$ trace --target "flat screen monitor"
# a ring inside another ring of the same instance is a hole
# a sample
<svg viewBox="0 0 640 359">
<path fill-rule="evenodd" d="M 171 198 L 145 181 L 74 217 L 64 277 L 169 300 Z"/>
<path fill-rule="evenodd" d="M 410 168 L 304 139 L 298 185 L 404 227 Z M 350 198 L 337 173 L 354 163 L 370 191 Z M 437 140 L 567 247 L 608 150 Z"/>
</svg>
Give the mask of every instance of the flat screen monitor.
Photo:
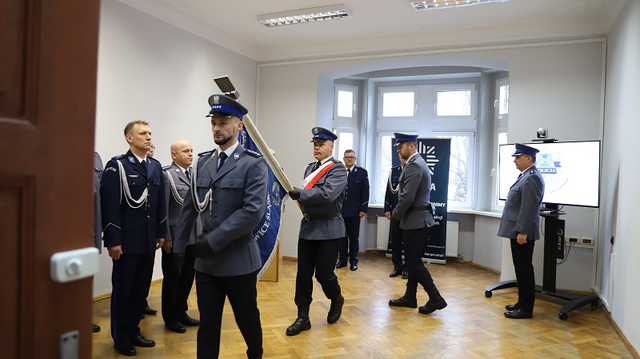
<svg viewBox="0 0 640 359">
<path fill-rule="evenodd" d="M 534 143 L 526 143 L 530 146 L 536 148 L 541 151 L 537 154 L 536 166 L 543 176 L 545 183 L 544 203 L 588 207 L 599 207 L 600 151 L 600 141 L 573 141 L 571 142 Z M 517 179 L 520 172 L 516 169 L 512 155 L 515 150 L 515 144 L 499 145 L 499 196 L 500 200 L 506 200 L 510 187 Z"/>
</svg>

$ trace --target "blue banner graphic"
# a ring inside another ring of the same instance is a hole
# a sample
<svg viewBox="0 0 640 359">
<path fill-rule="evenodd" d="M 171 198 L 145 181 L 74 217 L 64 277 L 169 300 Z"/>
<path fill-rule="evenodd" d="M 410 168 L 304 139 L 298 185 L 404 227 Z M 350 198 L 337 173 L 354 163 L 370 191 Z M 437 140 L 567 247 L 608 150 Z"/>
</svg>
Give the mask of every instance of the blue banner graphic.
<svg viewBox="0 0 640 359">
<path fill-rule="evenodd" d="M 279 182 L 270 168 L 268 170 L 268 191 L 267 204 L 264 216 L 258 225 L 253 231 L 252 236 L 257 242 L 259 246 L 263 265 L 258 274 L 258 280 L 268 267 L 270 262 L 275 255 L 275 251 L 277 244 L 283 209 L 283 199 L 286 194 L 286 192 Z M 262 154 L 249 134 L 244 128 L 239 135 L 239 142 L 247 149 Z"/>
</svg>

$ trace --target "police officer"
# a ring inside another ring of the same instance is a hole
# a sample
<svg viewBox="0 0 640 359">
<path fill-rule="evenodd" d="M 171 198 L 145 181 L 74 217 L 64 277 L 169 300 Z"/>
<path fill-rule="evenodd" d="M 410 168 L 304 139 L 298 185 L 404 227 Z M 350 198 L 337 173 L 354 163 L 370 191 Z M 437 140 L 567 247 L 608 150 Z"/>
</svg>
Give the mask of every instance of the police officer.
<svg viewBox="0 0 640 359">
<path fill-rule="evenodd" d="M 94 187 L 93 191 L 94 201 L 94 244 L 101 254 L 102 244 L 102 229 L 101 216 L 100 187 L 101 177 L 104 169 L 103 167 L 103 163 L 100 156 L 97 152 L 94 152 Z M 92 324 L 92 332 L 95 333 L 100 332 L 101 328 L 96 324 Z"/>
<path fill-rule="evenodd" d="M 214 142 L 219 146 L 217 150 L 201 153 L 194 168 L 190 188 L 184 199 L 179 235 L 174 245 L 175 253 L 184 253 L 186 246 L 192 243 L 191 231 L 195 229 L 196 233 L 192 251 L 195 256 L 196 286 L 200 316 L 200 325 L 197 338 L 197 358 L 217 358 L 219 354 L 222 317 L 225 298 L 229 298 L 236 322 L 245 340 L 248 358 L 262 358 L 262 332 L 257 301 L 257 273 L 262 265 L 258 244 L 251 234 L 265 213 L 267 194 L 267 166 L 261 155 L 245 149 L 238 142 L 238 136 L 243 127 L 242 117 L 248 112 L 240 103 L 224 95 L 213 95 L 209 98 L 211 122 Z"/>
<path fill-rule="evenodd" d="M 190 317 L 187 313 L 188 306 L 187 301 L 193 282 L 195 273 L 194 268 L 195 259 L 190 246 L 186 247 L 185 254 L 173 253 L 172 242 L 176 235 L 183 204 L 190 186 L 191 172 L 191 166 L 193 158 L 193 146 L 185 140 L 177 140 L 170 148 L 172 160 L 172 164 L 164 168 L 165 180 L 165 197 L 167 205 L 167 236 L 162 253 L 162 269 L 163 273 L 162 290 L 162 315 L 167 329 L 179 333 L 187 332 L 185 326 L 197 326 L 199 321 Z"/>
<path fill-rule="evenodd" d="M 299 312 L 294 323 L 287 328 L 286 334 L 292 336 L 310 328 L 309 309 L 312 299 L 313 277 L 314 273 L 328 299 L 332 299 L 327 318 L 329 324 L 335 323 L 340 317 L 344 301 L 334 269 L 338 254 L 339 242 L 345 235 L 344 221 L 341 215 L 341 211 L 347 180 L 347 172 L 343 164 L 332 157 L 334 142 L 337 136 L 327 129 L 316 127 L 312 129 L 313 155 L 317 161 L 309 164 L 305 169 L 304 188 L 296 188 L 288 194 L 300 203 L 304 216 L 301 222 L 299 234 L 295 302 Z"/>
<path fill-rule="evenodd" d="M 402 278 L 407 279 L 408 277 L 405 260 L 402 253 L 406 253 L 406 247 L 402 238 L 402 234 L 400 228 L 400 223 L 397 219 L 392 218 L 391 214 L 398 201 L 399 180 L 402 170 L 404 164 L 404 160 L 400 159 L 401 164 L 391 168 L 391 172 L 388 179 L 385 195 L 384 204 L 384 216 L 390 220 L 389 238 L 389 242 L 392 252 L 392 262 L 394 266 L 394 270 L 388 276 L 392 278 L 402 275 Z"/>
<path fill-rule="evenodd" d="M 102 177 L 100 192 L 102 208 L 103 240 L 113 261 L 111 311 L 111 332 L 116 350 L 123 355 L 132 356 L 137 354 L 134 346 L 145 347 L 153 347 L 156 343 L 141 334 L 138 324 L 144 309 L 145 291 L 151 279 L 156 246 L 163 244 L 166 230 L 166 208 L 164 200 L 164 186 L 161 166 L 159 162 L 147 156 L 151 138 L 151 129 L 146 121 L 135 121 L 127 124 L 124 130 L 125 138 L 131 148 L 126 154 L 114 157 L 108 162 Z"/>
<path fill-rule="evenodd" d="M 144 317 L 144 315 L 151 315 L 155 316 L 157 314 L 157 310 L 151 307 L 148 302 L 148 298 L 150 290 L 151 281 L 150 280 L 145 289 L 145 294 L 144 296 L 145 298 L 143 315 L 141 317 L 141 321 Z M 147 156 L 153 158 L 154 156 L 155 150 L 155 146 L 152 142 L 151 144 L 150 142 L 149 149 L 147 152 Z"/>
<path fill-rule="evenodd" d="M 416 292 L 418 283 L 422 285 L 429 297 L 427 303 L 419 308 L 419 313 L 428 314 L 446 307 L 447 303 L 440 294 L 429 272 L 425 267 L 422 261 L 426 241 L 429 234 L 429 227 L 435 225 L 430 204 L 431 177 L 426 162 L 416 150 L 418 135 L 412 135 L 396 133 L 395 138 L 401 159 L 407 160 L 399 180 L 398 201 L 392 213 L 392 218 L 399 220 L 403 238 L 406 246 L 406 263 L 408 271 L 408 280 L 405 293 L 402 297 L 388 301 L 390 306 L 395 306 L 415 308 L 417 304 Z"/>
<path fill-rule="evenodd" d="M 532 318 L 535 298 L 535 280 L 532 259 L 535 241 L 540 238 L 539 227 L 539 209 L 544 193 L 544 181 L 542 176 L 535 166 L 537 149 L 521 144 L 516 144 L 516 149 L 513 155 L 516 168 L 521 172 L 517 180 L 511 187 L 506 201 L 498 230 L 498 236 L 509 238 L 511 242 L 511 249 L 518 288 L 518 303 L 506 306 L 505 318 L 518 319 Z"/>
<path fill-rule="evenodd" d="M 342 214 L 345 224 L 346 237 L 341 242 L 337 268 L 341 268 L 346 266 L 348 255 L 350 266 L 350 270 L 355 272 L 358 268 L 359 232 L 361 219 L 366 219 L 367 215 L 369 196 L 369 183 L 368 174 L 365 169 L 356 165 L 356 154 L 354 150 L 349 149 L 344 152 L 343 160 L 347 171 L 347 186 L 345 190 L 345 196 L 342 210 Z"/>
</svg>

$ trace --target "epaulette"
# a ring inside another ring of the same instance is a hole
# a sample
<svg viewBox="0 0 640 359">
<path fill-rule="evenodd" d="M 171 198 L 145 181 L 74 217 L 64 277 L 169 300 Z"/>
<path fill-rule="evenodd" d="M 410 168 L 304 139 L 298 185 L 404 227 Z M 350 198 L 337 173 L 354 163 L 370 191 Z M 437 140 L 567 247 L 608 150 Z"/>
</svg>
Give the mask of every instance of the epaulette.
<svg viewBox="0 0 640 359">
<path fill-rule="evenodd" d="M 162 166 L 160 162 L 156 159 L 152 157 L 148 156 L 147 155 L 147 160 L 150 160 L 156 162 L 161 166 Z"/>
<path fill-rule="evenodd" d="M 248 149 L 245 149 L 245 152 L 251 156 L 256 158 L 260 158 L 263 156 L 259 153 Z"/>
<path fill-rule="evenodd" d="M 312 162 L 307 165 L 308 166 L 313 165 L 317 162 Z"/>
<path fill-rule="evenodd" d="M 163 167 L 162 166 L 162 170 L 163 170 L 165 171 L 170 169 L 172 165 L 168 165 Z"/>
<path fill-rule="evenodd" d="M 199 157 L 206 156 L 211 156 L 212 154 L 215 150 L 212 150 L 204 152 L 198 154 Z"/>
<path fill-rule="evenodd" d="M 122 155 L 118 155 L 111 158 L 113 160 L 119 160 L 127 157 L 127 154 L 120 154 Z"/>
</svg>

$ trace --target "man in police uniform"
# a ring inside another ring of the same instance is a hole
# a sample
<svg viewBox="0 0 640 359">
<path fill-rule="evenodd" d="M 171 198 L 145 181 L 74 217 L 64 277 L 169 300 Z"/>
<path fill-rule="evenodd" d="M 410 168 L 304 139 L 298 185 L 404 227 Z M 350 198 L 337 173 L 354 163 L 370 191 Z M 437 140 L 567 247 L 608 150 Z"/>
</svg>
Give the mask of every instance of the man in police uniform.
<svg viewBox="0 0 640 359">
<path fill-rule="evenodd" d="M 191 246 L 187 247 L 184 254 L 174 253 L 171 244 L 176 235 L 183 204 L 190 186 L 191 172 L 191 166 L 193 158 L 193 146 L 185 140 L 177 140 L 170 148 L 172 160 L 172 164 L 164 168 L 165 180 L 165 197 L 167 205 L 167 236 L 162 253 L 162 269 L 163 273 L 162 290 L 162 315 L 167 329 L 179 333 L 186 333 L 186 326 L 197 326 L 200 322 L 192 318 L 187 314 L 188 307 L 187 302 L 195 275 L 194 266 L 195 258 L 192 253 Z"/>
<path fill-rule="evenodd" d="M 130 149 L 126 154 L 114 157 L 107 164 L 102 177 L 100 191 L 102 208 L 103 240 L 113 261 L 111 311 L 111 332 L 116 350 L 123 355 L 132 356 L 137 354 L 134 346 L 145 347 L 154 347 L 156 342 L 144 337 L 140 332 L 138 325 L 140 318 L 143 314 L 145 299 L 145 291 L 151 279 L 156 248 L 164 243 L 166 227 L 166 211 L 162 170 L 160 163 L 147 155 L 151 138 L 151 129 L 146 121 L 134 121 L 126 125 L 124 133 Z"/>
<path fill-rule="evenodd" d="M 384 217 L 390 220 L 389 237 L 389 242 L 392 252 L 392 262 L 394 266 L 394 270 L 388 276 L 392 278 L 401 275 L 404 279 L 408 278 L 405 261 L 403 257 L 403 252 L 406 252 L 406 247 L 402 238 L 402 234 L 400 228 L 400 222 L 391 216 L 393 210 L 397 204 L 398 198 L 399 181 L 402 170 L 404 164 L 404 160 L 400 159 L 401 164 L 392 168 L 389 176 L 385 194 L 384 205 Z M 394 144 L 396 151 L 398 147 Z"/>
<path fill-rule="evenodd" d="M 310 163 L 305 170 L 304 188 L 296 188 L 288 194 L 300 203 L 304 216 L 300 226 L 298 246 L 298 261 L 295 300 L 298 310 L 297 319 L 286 330 L 287 335 L 292 336 L 310 328 L 309 309 L 312 299 L 313 277 L 314 273 L 328 299 L 332 299 L 327 318 L 329 324 L 335 323 L 340 317 L 344 301 L 334 269 L 338 254 L 339 242 L 345 235 L 344 221 L 341 215 L 341 211 L 347 180 L 347 172 L 343 164 L 332 157 L 333 145 L 337 137 L 329 130 L 316 126 L 312 131 L 313 153 L 317 162 Z"/>
<path fill-rule="evenodd" d="M 429 297 L 427 303 L 419 308 L 419 313 L 428 314 L 446 307 L 447 303 L 440 294 L 429 272 L 425 267 L 422 261 L 426 241 L 429 235 L 429 228 L 435 225 L 430 204 L 431 177 L 426 162 L 416 150 L 418 135 L 412 135 L 396 133 L 395 138 L 401 159 L 407 160 L 399 180 L 398 201 L 392 212 L 392 218 L 400 221 L 400 227 L 406 247 L 406 263 L 408 271 L 408 280 L 405 293 L 402 297 L 388 301 L 390 306 L 395 306 L 415 308 L 417 304 L 416 292 L 418 283 L 422 285 Z"/>
<path fill-rule="evenodd" d="M 258 244 L 251 234 L 264 215 L 267 196 L 267 166 L 260 154 L 245 149 L 238 142 L 238 136 L 243 127 L 242 119 L 247 111 L 240 103 L 224 95 L 212 95 L 209 99 L 213 138 L 219 149 L 200 154 L 194 170 L 190 188 L 184 199 L 179 234 L 174 244 L 175 253 L 184 253 L 187 246 L 192 243 L 191 231 L 195 229 L 196 233 L 192 251 L 195 256 L 196 286 L 200 319 L 197 341 L 197 358 L 217 358 L 219 354 L 222 317 L 225 298 L 229 298 L 237 324 L 247 345 L 247 358 L 262 358 L 262 332 L 257 301 L 257 274 L 262 265 Z"/>
<path fill-rule="evenodd" d="M 544 181 L 542 176 L 535 166 L 536 156 L 538 150 L 532 147 L 516 143 L 516 149 L 513 155 L 516 167 L 521 173 L 516 181 L 511 187 L 504 208 L 498 231 L 498 236 L 509 238 L 511 242 L 511 249 L 518 288 L 518 300 L 516 304 L 506 306 L 505 317 L 513 319 L 523 319 L 532 318 L 535 298 L 535 281 L 532 260 L 535 241 L 540 238 L 539 227 L 539 209 L 544 193 Z"/>
<path fill-rule="evenodd" d="M 369 196 L 369 181 L 367 171 L 363 168 L 356 165 L 356 153 L 351 149 L 347 149 L 344 153 L 343 157 L 348 179 L 342 211 L 342 216 L 344 220 L 345 224 L 346 237 L 341 242 L 337 268 L 341 268 L 346 266 L 348 255 L 350 266 L 350 270 L 355 272 L 358 268 L 359 232 L 361 219 L 366 219 L 367 215 Z"/>
<path fill-rule="evenodd" d="M 145 289 L 145 291 L 144 298 L 145 296 L 144 308 L 145 308 L 142 315 L 141 316 L 141 321 L 144 317 L 144 315 L 154 315 L 154 317 L 157 313 L 157 310 L 151 307 L 148 302 L 148 298 L 150 290 L 151 281 L 150 280 Z M 152 142 L 151 144 L 150 142 L 149 149 L 147 152 L 147 156 L 153 158 L 154 156 L 155 150 L 155 146 Z"/>
<path fill-rule="evenodd" d="M 100 187 L 101 177 L 104 169 L 103 167 L 103 163 L 100 156 L 97 152 L 94 152 L 94 188 L 93 192 L 94 200 L 94 244 L 101 254 L 102 244 L 102 229 L 101 216 Z M 96 324 L 92 324 L 92 332 L 95 333 L 100 332 L 101 328 Z"/>
</svg>

